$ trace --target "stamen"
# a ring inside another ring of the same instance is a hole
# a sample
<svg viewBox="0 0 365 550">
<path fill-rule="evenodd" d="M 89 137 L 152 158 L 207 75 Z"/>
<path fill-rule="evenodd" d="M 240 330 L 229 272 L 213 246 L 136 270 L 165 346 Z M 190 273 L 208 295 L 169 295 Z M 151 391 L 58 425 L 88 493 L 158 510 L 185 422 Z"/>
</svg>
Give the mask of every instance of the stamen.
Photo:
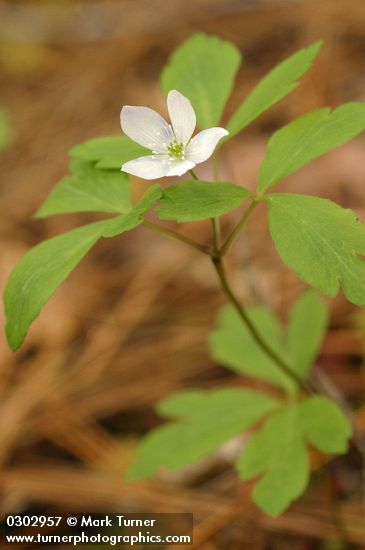
<svg viewBox="0 0 365 550">
<path fill-rule="evenodd" d="M 182 143 L 178 143 L 174 138 L 167 147 L 168 152 L 171 158 L 175 160 L 176 159 L 183 159 L 185 156 L 185 151 L 184 144 Z"/>
</svg>

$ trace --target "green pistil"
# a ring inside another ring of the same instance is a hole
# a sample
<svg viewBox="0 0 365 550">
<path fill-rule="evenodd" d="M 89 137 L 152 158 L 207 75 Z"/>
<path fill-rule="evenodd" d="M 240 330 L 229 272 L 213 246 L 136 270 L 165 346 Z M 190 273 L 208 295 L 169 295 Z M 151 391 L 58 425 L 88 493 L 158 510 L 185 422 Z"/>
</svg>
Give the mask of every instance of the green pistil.
<svg viewBox="0 0 365 550">
<path fill-rule="evenodd" d="M 184 153 L 184 145 L 181 143 L 177 143 L 174 139 L 167 147 L 170 156 L 174 158 L 182 158 Z"/>
</svg>

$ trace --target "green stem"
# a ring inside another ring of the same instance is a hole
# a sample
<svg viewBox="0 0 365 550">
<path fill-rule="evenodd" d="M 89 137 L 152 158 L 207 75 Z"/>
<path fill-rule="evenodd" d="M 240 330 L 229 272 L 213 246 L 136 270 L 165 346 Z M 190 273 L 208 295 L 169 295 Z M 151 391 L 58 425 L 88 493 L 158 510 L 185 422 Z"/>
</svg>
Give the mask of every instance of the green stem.
<svg viewBox="0 0 365 550">
<path fill-rule="evenodd" d="M 215 217 L 211 219 L 213 235 L 213 248 L 212 248 L 214 256 L 220 256 L 221 238 L 221 230 L 220 221 L 219 217 Z M 217 182 L 219 177 L 219 161 L 217 153 L 215 152 L 212 159 L 213 165 L 213 174 L 214 182 Z"/>
<path fill-rule="evenodd" d="M 248 220 L 252 214 L 256 207 L 258 203 L 255 201 L 253 201 L 241 220 L 232 231 L 226 240 L 222 247 L 220 251 L 221 256 L 225 255 L 237 236 Z"/>
<path fill-rule="evenodd" d="M 172 239 L 177 240 L 199 251 L 209 255 L 209 251 L 208 248 L 174 231 L 159 225 L 153 223 L 147 220 L 144 220 L 143 225 L 148 228 L 155 232 L 159 233 Z"/>
<path fill-rule="evenodd" d="M 266 342 L 258 331 L 235 295 L 228 282 L 222 260 L 220 257 L 214 257 L 212 261 L 220 281 L 222 289 L 228 299 L 234 307 L 242 320 L 260 348 L 273 360 L 284 373 L 300 387 L 308 393 L 311 394 L 315 393 L 315 392 L 311 385 L 299 377 L 291 368 Z"/>
<path fill-rule="evenodd" d="M 191 168 L 189 171 L 189 172 L 193 179 L 197 180 L 199 179 L 195 173 Z"/>
</svg>

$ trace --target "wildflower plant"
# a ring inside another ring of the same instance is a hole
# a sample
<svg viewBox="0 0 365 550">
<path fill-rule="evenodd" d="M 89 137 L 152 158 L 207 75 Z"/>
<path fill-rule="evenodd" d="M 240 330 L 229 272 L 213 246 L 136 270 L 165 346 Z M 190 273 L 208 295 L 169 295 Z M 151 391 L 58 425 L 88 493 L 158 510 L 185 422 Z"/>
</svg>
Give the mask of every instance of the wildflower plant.
<svg viewBox="0 0 365 550">
<path fill-rule="evenodd" d="M 232 182 L 200 181 L 194 171 L 194 166 L 211 158 L 218 164 L 218 149 L 229 146 L 229 140 L 298 86 L 298 80 L 311 66 L 321 47 L 321 41 L 300 50 L 274 68 L 241 103 L 223 129 L 220 124 L 242 57 L 235 46 L 218 38 L 199 33 L 191 37 L 174 52 L 162 72 L 161 83 L 167 99 L 171 125 L 151 108 L 124 106 L 121 113 L 121 125 L 125 135 L 97 138 L 71 148 L 70 175 L 58 183 L 35 215 L 39 218 L 73 212 L 102 212 L 113 215 L 47 240 L 29 251 L 13 270 L 5 292 L 8 343 L 14 351 L 21 345 L 30 326 L 53 293 L 99 239 L 115 237 L 140 225 L 199 250 L 210 261 L 229 304 L 219 314 L 216 327 L 209 337 L 210 354 L 219 363 L 238 374 L 263 380 L 273 387 L 270 392 L 235 387 L 185 391 L 168 397 L 156 406 L 158 413 L 168 421 L 147 435 L 142 442 L 129 474 L 129 480 L 145 478 L 162 468 L 179 469 L 208 455 L 228 440 L 246 431 L 251 434 L 236 464 L 237 475 L 243 480 L 257 478 L 252 498 L 262 510 L 275 517 L 304 492 L 310 477 L 309 450 L 313 447 L 328 455 L 346 453 L 350 440 L 356 445 L 356 438 L 348 415 L 339 404 L 320 392 L 311 376 L 311 369 L 319 352 L 328 321 L 327 307 L 320 297 L 320 293 L 333 298 L 341 289 L 349 301 L 359 306 L 365 306 L 365 227 L 354 212 L 324 198 L 275 191 L 275 186 L 286 177 L 320 156 L 351 140 L 365 129 L 365 104 L 361 102 L 346 103 L 334 109 L 320 108 L 299 117 L 274 133 L 270 139 L 259 171 L 257 190 L 252 192 Z M 229 281 L 223 260 L 240 231 L 253 216 L 259 202 L 267 207 L 270 236 L 283 262 L 311 287 L 294 303 L 284 329 L 274 314 L 264 305 L 246 307 L 237 297 Z M 205 220 L 212 224 L 212 243 L 207 247 L 145 217 L 154 208 L 160 220 L 183 222 Z M 178 183 L 152 184 L 136 205 L 131 203 L 131 184 L 128 173 L 148 179 L 186 174 L 187 179 Z M 242 218 L 233 231 L 222 240 L 219 217 L 243 206 Z M 196 123 L 200 132 L 193 138 Z"/>
</svg>

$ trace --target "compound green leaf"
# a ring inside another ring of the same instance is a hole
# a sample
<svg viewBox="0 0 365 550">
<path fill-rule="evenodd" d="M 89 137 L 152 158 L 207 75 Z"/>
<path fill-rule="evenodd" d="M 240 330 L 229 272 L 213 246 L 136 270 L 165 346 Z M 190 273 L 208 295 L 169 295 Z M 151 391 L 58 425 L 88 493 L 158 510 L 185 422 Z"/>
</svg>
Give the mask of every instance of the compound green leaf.
<svg viewBox="0 0 365 550">
<path fill-rule="evenodd" d="M 237 469 L 241 478 L 247 480 L 262 475 L 261 479 L 257 483 L 253 492 L 253 498 L 256 504 L 269 515 L 278 516 L 289 506 L 291 502 L 300 496 L 306 488 L 309 478 L 309 468 L 307 452 L 298 424 L 298 411 L 296 406 L 289 406 L 271 417 L 265 424 L 263 428 L 252 436 L 237 463 Z"/>
<path fill-rule="evenodd" d="M 335 296 L 341 287 L 350 302 L 359 305 L 365 306 L 365 264 L 362 257 L 365 253 L 365 227 L 352 210 L 343 208 L 329 200 L 311 196 L 287 194 L 274 194 L 267 197 L 267 202 L 269 210 L 269 228 L 276 247 L 283 261 L 292 269 L 306 282 L 328 296 Z"/>
<path fill-rule="evenodd" d="M 300 50 L 279 64 L 266 76 L 263 79 L 249 95 L 233 115 L 228 124 L 227 128 L 231 136 L 236 134 L 252 122 L 256 118 L 295 89 L 299 84 L 297 80 L 310 68 L 322 45 L 322 41 L 319 41 L 309 46 Z"/>
<path fill-rule="evenodd" d="M 275 409 L 279 405 L 276 400 L 263 394 L 250 390 L 230 388 L 206 392 L 202 391 L 187 392 L 170 397 L 159 405 L 159 411 L 165 416 L 170 416 L 174 418 L 175 422 L 160 427 L 148 434 L 143 441 L 139 449 L 136 460 L 128 474 L 129 479 L 141 479 L 149 476 L 162 467 L 173 470 L 178 469 L 196 461 L 218 448 L 222 444 L 254 424 L 264 416 Z"/>
<path fill-rule="evenodd" d="M 237 372 L 261 379 L 278 386 L 290 392 L 295 389 L 294 383 L 259 346 L 233 308 L 228 307 L 223 309 L 218 318 L 218 327 L 209 337 L 210 352 L 213 358 L 224 366 Z M 261 335 L 270 347 L 284 359 L 287 359 L 287 355 L 284 337 L 277 319 L 269 310 L 261 306 L 246 308 L 246 312 Z"/>
<path fill-rule="evenodd" d="M 328 308 L 316 291 L 309 290 L 301 295 L 292 308 L 287 330 L 287 341 L 289 354 L 296 371 L 303 378 L 305 378 L 315 359 L 320 349 L 326 330 L 328 318 Z"/>
<path fill-rule="evenodd" d="M 119 170 L 104 170 L 97 168 L 94 164 L 83 162 L 78 162 L 77 168 L 73 174 L 63 179 L 51 192 L 45 201 L 36 213 L 36 218 L 44 218 L 51 215 L 78 212 L 92 212 L 125 213 L 132 210 L 130 182 L 128 176 Z"/>
<path fill-rule="evenodd" d="M 269 418 L 261 429 L 252 436 L 237 463 L 237 469 L 241 478 L 245 480 L 261 476 L 254 489 L 253 496 L 254 500 L 259 507 L 267 513 L 273 516 L 278 516 L 297 498 L 303 493 L 309 480 L 310 471 L 308 457 L 307 442 L 322 451 L 330 453 L 342 453 L 346 452 L 351 434 L 351 428 L 346 418 L 335 403 L 323 397 L 316 396 L 306 398 L 298 403 L 287 406 Z"/>
<path fill-rule="evenodd" d="M 160 196 L 160 189 L 158 185 L 149 189 L 142 199 L 130 213 L 113 218 L 87 225 L 50 239 L 36 246 L 22 258 L 11 273 L 4 295 L 5 310 L 7 318 L 6 332 L 9 345 L 15 351 L 22 343 L 30 326 L 50 297 L 96 242 L 102 237 L 112 237 L 132 229 L 141 223 L 144 215 Z"/>
<path fill-rule="evenodd" d="M 159 218 L 163 220 L 176 220 L 180 222 L 185 222 L 203 220 L 222 215 L 239 206 L 246 199 L 251 196 L 249 191 L 240 186 L 229 183 L 213 183 L 193 180 L 195 181 L 186 181 L 169 187 L 164 189 L 159 208 L 158 213 Z"/>
<path fill-rule="evenodd" d="M 323 452 L 334 454 L 342 454 L 346 452 L 348 448 L 348 441 L 352 434 L 352 428 L 349 421 L 336 403 L 324 397 L 318 396 L 314 396 L 302 401 L 299 406 L 300 423 L 303 434 L 307 441 Z"/>
<path fill-rule="evenodd" d="M 261 165 L 259 176 L 259 184 L 258 189 L 261 194 L 285 177 L 294 172 L 316 158 L 346 143 L 365 129 L 365 103 L 353 102 L 342 105 L 333 111 L 328 108 L 319 109 L 309 113 L 295 120 L 279 130 L 269 139 L 266 155 Z"/>
<path fill-rule="evenodd" d="M 123 163 L 151 153 L 149 150 L 136 143 L 126 136 L 103 136 L 84 142 L 73 147 L 70 151 L 70 155 L 75 158 L 88 162 L 96 163 L 96 167 L 104 169 L 120 169 Z"/>
<path fill-rule="evenodd" d="M 202 129 L 217 126 L 222 116 L 225 105 L 231 93 L 235 77 L 241 61 L 241 55 L 239 51 L 232 43 L 224 41 L 217 37 L 199 33 L 192 36 L 181 45 L 177 49 L 171 56 L 168 63 L 162 71 L 161 80 L 162 88 L 165 94 L 174 88 L 189 98 L 196 112 L 198 125 Z"/>
</svg>

